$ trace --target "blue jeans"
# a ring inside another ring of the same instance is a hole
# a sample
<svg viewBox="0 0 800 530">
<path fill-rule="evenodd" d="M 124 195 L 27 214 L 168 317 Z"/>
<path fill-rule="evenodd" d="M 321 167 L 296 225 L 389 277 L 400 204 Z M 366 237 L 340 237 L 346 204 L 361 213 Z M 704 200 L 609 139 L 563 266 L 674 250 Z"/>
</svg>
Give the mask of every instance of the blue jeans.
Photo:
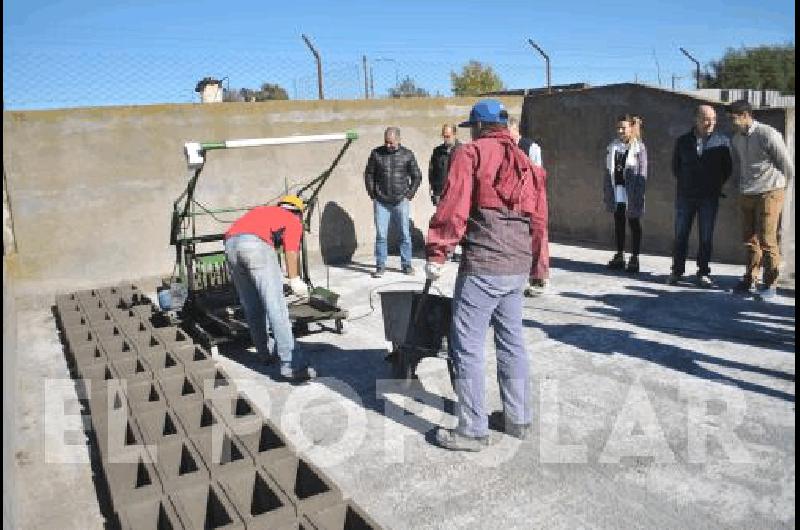
<svg viewBox="0 0 800 530">
<path fill-rule="evenodd" d="M 517 424 L 530 424 L 532 420 L 532 410 L 530 400 L 530 369 L 523 338 L 522 317 L 523 290 L 528 278 L 528 274 L 503 276 L 485 275 L 459 275 L 456 280 L 453 302 L 453 311 L 450 338 L 450 354 L 453 364 L 455 380 L 455 391 L 458 398 L 458 432 L 468 436 L 486 436 L 488 432 L 488 420 L 485 408 L 485 337 L 490 325 L 494 327 L 494 338 L 497 360 L 497 375 L 505 420 Z"/>
<path fill-rule="evenodd" d="M 244 310 L 253 342 L 259 353 L 265 356 L 269 356 L 269 330 L 271 330 L 275 341 L 275 350 L 281 361 L 282 365 L 297 368 L 298 360 L 294 354 L 294 340 L 287 306 L 283 292 L 283 274 L 274 248 L 256 236 L 248 234 L 242 234 L 226 239 L 225 250 L 227 261 L 235 287 Z"/>
<path fill-rule="evenodd" d="M 675 205 L 675 240 L 673 254 L 672 272 L 677 275 L 683 275 L 685 271 L 685 263 L 687 256 L 688 241 L 691 233 L 693 221 L 697 214 L 698 220 L 698 227 L 699 245 L 697 259 L 698 275 L 710 275 L 710 264 L 713 245 L 713 233 L 718 207 L 718 197 L 702 198 L 689 198 L 677 195 Z"/>
<path fill-rule="evenodd" d="M 376 267 L 381 268 L 386 266 L 388 251 L 387 239 L 390 222 L 399 224 L 401 235 L 400 254 L 402 266 L 411 266 L 412 246 L 409 222 L 409 202 L 406 198 L 396 204 L 387 204 L 374 199 L 374 214 L 376 234 L 375 245 L 375 251 Z"/>
</svg>

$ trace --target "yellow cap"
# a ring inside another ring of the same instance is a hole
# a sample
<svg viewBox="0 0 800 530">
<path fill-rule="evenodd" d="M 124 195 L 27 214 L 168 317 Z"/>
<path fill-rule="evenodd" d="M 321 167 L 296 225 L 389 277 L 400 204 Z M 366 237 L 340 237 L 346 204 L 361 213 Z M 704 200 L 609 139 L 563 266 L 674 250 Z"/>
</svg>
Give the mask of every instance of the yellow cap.
<svg viewBox="0 0 800 530">
<path fill-rule="evenodd" d="M 281 198 L 278 203 L 280 205 L 284 205 L 289 206 L 293 209 L 300 212 L 304 210 L 305 205 L 303 201 L 298 195 L 286 195 Z"/>
</svg>

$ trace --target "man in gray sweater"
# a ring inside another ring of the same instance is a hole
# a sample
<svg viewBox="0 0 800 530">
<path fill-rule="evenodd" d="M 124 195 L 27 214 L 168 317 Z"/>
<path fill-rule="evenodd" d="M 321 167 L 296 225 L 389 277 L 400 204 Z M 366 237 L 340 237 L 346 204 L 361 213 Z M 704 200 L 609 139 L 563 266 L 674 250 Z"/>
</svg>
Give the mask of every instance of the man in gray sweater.
<svg viewBox="0 0 800 530">
<path fill-rule="evenodd" d="M 745 273 L 735 290 L 741 293 L 747 293 L 752 291 L 763 268 L 763 284 L 757 292 L 764 301 L 774 300 L 776 293 L 775 284 L 778 277 L 780 258 L 778 239 L 778 227 L 788 183 L 793 177 L 793 164 L 782 135 L 772 127 L 754 120 L 751 106 L 745 99 L 731 103 L 727 111 L 731 116 L 736 133 L 732 139 L 733 170 L 739 186 L 743 237 L 747 250 L 747 263 Z"/>
</svg>

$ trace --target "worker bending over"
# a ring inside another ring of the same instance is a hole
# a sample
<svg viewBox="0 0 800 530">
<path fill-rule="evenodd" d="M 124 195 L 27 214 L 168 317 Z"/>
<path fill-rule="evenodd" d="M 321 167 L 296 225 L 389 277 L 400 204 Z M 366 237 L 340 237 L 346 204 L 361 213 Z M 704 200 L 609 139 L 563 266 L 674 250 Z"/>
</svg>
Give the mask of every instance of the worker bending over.
<svg viewBox="0 0 800 530">
<path fill-rule="evenodd" d="M 280 376 L 290 380 L 306 380 L 316 377 L 315 370 L 302 362 L 296 349 L 283 288 L 283 274 L 276 250 L 280 245 L 285 251 L 287 275 L 292 292 L 297 295 L 308 296 L 308 287 L 298 274 L 299 266 L 299 252 L 303 228 L 302 222 L 303 200 L 294 195 L 286 195 L 280 199 L 278 206 L 261 206 L 253 208 L 236 221 L 225 234 L 225 251 L 228 265 L 249 326 L 251 336 L 257 351 L 269 361 L 280 360 Z M 268 339 L 270 328 L 275 340 L 275 354 L 270 354 Z"/>
</svg>

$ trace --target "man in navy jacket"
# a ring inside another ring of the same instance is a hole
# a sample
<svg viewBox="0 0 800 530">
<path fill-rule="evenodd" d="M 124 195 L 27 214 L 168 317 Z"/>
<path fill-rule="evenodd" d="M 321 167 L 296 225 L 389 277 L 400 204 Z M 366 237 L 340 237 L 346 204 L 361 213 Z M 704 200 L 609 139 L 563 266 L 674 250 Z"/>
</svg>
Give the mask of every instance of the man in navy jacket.
<svg viewBox="0 0 800 530">
<path fill-rule="evenodd" d="M 669 280 L 670 285 L 676 285 L 684 273 L 688 242 L 694 218 L 698 217 L 699 248 L 697 258 L 697 284 L 701 287 L 713 287 L 709 264 L 712 252 L 714 228 L 722 186 L 731 175 L 732 165 L 729 139 L 714 130 L 716 125 L 716 111 L 709 105 L 699 105 L 696 111 L 694 128 L 677 139 L 673 154 L 672 169 L 677 181 L 675 208 L 675 235 L 672 270 Z"/>
</svg>

